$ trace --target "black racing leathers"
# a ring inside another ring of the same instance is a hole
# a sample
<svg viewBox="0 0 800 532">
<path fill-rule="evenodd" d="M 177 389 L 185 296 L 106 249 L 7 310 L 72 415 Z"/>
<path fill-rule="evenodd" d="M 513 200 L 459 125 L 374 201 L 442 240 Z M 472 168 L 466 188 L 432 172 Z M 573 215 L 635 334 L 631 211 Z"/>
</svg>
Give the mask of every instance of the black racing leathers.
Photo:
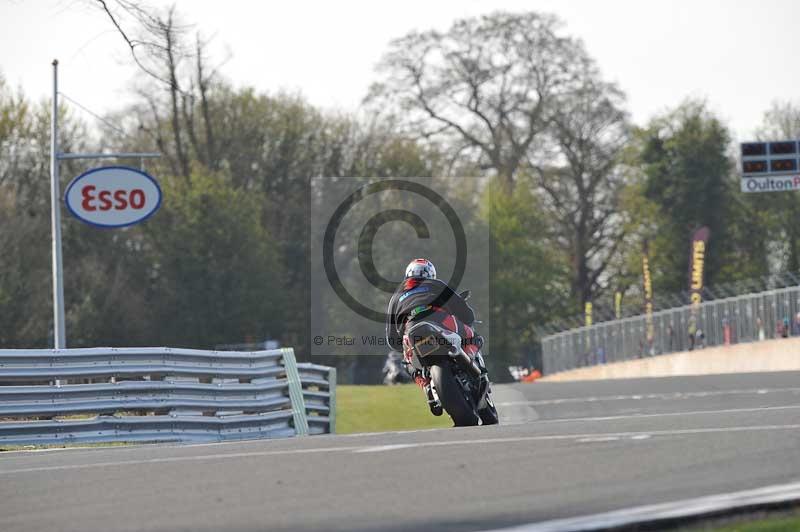
<svg viewBox="0 0 800 532">
<path fill-rule="evenodd" d="M 441 309 L 453 315 L 464 324 L 471 326 L 475 320 L 474 311 L 466 302 L 445 283 L 439 280 L 410 278 L 405 280 L 394 293 L 389 303 L 386 324 L 386 336 L 391 348 L 398 351 L 403 352 L 402 339 L 406 322 L 412 315 L 414 319 L 422 319 Z"/>
</svg>

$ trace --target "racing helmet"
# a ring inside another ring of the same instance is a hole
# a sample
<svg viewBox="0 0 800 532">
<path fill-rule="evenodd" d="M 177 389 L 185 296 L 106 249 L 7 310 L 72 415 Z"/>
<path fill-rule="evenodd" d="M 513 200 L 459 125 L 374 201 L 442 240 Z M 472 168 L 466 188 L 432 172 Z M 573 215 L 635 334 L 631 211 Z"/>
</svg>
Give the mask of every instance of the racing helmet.
<svg viewBox="0 0 800 532">
<path fill-rule="evenodd" d="M 405 272 L 405 278 L 416 278 L 437 279 L 436 270 L 432 262 L 423 258 L 418 258 L 409 263 Z"/>
</svg>

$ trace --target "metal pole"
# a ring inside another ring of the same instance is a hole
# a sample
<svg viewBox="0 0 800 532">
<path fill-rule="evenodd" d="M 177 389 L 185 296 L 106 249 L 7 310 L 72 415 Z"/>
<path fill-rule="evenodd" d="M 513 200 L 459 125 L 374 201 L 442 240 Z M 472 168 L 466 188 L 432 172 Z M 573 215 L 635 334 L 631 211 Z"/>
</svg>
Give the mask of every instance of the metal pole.
<svg viewBox="0 0 800 532">
<path fill-rule="evenodd" d="M 59 168 L 58 155 L 58 93 L 57 74 L 58 60 L 53 60 L 53 87 L 51 133 L 51 211 L 52 233 L 53 289 L 54 337 L 54 348 L 59 349 L 66 348 L 66 340 L 64 314 L 63 276 L 60 212 Z"/>
</svg>

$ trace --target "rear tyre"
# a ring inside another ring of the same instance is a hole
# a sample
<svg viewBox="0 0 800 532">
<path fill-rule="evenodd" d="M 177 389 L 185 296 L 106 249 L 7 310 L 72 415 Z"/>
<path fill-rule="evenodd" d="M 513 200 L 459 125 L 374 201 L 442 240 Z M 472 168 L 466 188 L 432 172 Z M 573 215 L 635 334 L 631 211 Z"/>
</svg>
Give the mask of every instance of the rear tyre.
<svg viewBox="0 0 800 532">
<path fill-rule="evenodd" d="M 479 418 L 471 404 L 466 398 L 460 384 L 454 376 L 448 365 L 434 365 L 430 367 L 430 373 L 432 381 L 444 409 L 452 419 L 456 426 L 473 426 L 478 425 Z"/>
<path fill-rule="evenodd" d="M 493 425 L 499 423 L 499 416 L 497 411 L 491 399 L 491 397 L 487 397 L 487 407 L 479 411 L 479 416 L 483 425 Z"/>
</svg>

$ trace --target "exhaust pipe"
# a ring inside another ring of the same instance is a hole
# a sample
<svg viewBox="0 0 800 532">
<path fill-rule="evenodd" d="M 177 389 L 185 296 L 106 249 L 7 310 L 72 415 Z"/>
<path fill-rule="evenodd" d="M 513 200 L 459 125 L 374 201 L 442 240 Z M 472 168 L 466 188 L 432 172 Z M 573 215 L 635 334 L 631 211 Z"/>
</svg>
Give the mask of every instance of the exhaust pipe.
<svg viewBox="0 0 800 532">
<path fill-rule="evenodd" d="M 470 356 L 465 353 L 462 349 L 458 349 L 454 357 L 463 366 L 476 378 L 480 378 L 482 373 L 479 367 L 475 363 Z"/>
</svg>

